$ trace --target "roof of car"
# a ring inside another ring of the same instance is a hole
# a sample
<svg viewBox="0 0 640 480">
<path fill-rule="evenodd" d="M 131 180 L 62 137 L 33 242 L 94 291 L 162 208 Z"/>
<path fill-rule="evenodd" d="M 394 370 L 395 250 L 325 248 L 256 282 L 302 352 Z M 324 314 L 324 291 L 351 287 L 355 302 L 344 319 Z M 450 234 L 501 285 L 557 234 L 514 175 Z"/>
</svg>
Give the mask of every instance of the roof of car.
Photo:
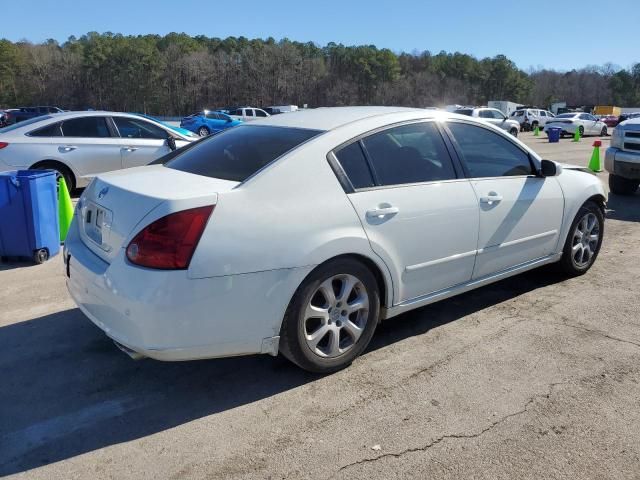
<svg viewBox="0 0 640 480">
<path fill-rule="evenodd" d="M 432 110 L 402 107 L 387 107 L 361 106 L 359 107 L 325 107 L 313 109 L 305 109 L 283 114 L 260 119 L 253 122 L 254 124 L 280 126 L 315 129 L 328 131 L 350 123 L 376 116 L 390 115 L 395 113 L 410 112 L 418 112 L 426 117 L 435 116 L 439 113 Z"/>
</svg>

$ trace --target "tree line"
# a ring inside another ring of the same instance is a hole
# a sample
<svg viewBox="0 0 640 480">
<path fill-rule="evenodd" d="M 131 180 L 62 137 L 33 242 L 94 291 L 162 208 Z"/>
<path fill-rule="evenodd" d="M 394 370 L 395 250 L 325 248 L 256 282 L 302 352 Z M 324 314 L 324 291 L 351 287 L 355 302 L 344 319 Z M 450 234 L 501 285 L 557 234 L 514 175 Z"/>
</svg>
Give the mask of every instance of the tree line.
<svg viewBox="0 0 640 480">
<path fill-rule="evenodd" d="M 0 41 L 0 106 L 54 105 L 69 109 L 102 109 L 166 115 L 181 115 L 201 109 L 243 104 L 257 106 L 289 104 L 316 106 L 365 105 L 401 105 L 421 107 L 455 104 L 485 104 L 489 100 L 509 100 L 525 104 L 544 106 L 556 101 L 566 101 L 572 105 L 612 104 L 622 106 L 640 106 L 640 62 L 627 69 L 620 69 L 610 64 L 563 72 L 542 69 L 525 72 L 503 55 L 480 59 L 463 53 L 429 52 L 398 53 L 371 45 L 349 46 L 332 43 L 324 46 L 287 40 L 249 39 L 242 37 L 214 38 L 182 34 L 125 36 L 120 34 L 91 32 L 78 38 L 72 37 L 62 44 L 52 39 L 42 43 Z"/>
</svg>

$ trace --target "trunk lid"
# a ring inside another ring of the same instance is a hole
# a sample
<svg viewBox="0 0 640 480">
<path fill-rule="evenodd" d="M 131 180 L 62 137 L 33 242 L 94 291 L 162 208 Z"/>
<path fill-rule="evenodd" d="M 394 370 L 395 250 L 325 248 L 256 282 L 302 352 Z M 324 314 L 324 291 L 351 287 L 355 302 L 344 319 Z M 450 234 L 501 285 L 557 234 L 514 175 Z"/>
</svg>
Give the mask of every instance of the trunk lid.
<svg viewBox="0 0 640 480">
<path fill-rule="evenodd" d="M 117 171 L 99 175 L 86 189 L 80 198 L 76 218 L 83 243 L 99 257 L 110 263 L 117 254 L 120 248 L 125 248 L 127 239 L 156 218 L 149 214 L 155 210 L 161 210 L 161 216 L 177 211 L 206 204 L 211 205 L 217 203 L 218 193 L 233 189 L 239 182 L 218 179 L 188 173 L 158 165 L 154 165 Z M 148 215 L 150 221 L 142 222 Z"/>
</svg>

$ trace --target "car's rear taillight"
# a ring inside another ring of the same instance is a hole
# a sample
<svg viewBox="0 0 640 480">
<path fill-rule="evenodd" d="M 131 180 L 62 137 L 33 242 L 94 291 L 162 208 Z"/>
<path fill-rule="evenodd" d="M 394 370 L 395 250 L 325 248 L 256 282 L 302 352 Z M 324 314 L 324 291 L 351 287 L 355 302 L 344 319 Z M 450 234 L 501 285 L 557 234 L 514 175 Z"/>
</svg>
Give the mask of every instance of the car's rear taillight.
<svg viewBox="0 0 640 480">
<path fill-rule="evenodd" d="M 158 269 L 187 269 L 191 259 L 214 207 L 210 205 L 177 212 L 158 219 L 141 230 L 131 241 L 127 247 L 126 254 L 129 261 L 137 265 Z"/>
<path fill-rule="evenodd" d="M 2 149 L 8 146 L 10 144 L 6 142 L 0 142 L 0 149 Z"/>
</svg>

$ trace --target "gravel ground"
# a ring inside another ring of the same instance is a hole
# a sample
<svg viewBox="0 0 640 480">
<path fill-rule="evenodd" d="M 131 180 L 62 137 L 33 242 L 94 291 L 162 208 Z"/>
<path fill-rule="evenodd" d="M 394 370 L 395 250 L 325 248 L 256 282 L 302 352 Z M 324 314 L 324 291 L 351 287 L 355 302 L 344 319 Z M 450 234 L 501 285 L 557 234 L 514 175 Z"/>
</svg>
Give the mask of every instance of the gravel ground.
<svg viewBox="0 0 640 480">
<path fill-rule="evenodd" d="M 93 478 L 288 478 L 385 479 L 400 478 L 575 479 L 640 478 L 640 247 L 640 193 L 632 197 L 610 197 L 604 244 L 597 262 L 587 275 L 573 279 L 562 278 L 551 268 L 543 268 L 398 317 L 380 327 L 368 351 L 349 368 L 326 378 L 304 373 L 283 360 L 266 356 L 178 363 L 130 360 L 76 309 L 66 293 L 60 256 L 44 265 L 0 264 L 0 475 L 48 479 Z M 591 139 L 548 144 L 545 137 L 520 136 L 547 159 L 587 165 L 591 150 Z"/>
</svg>

